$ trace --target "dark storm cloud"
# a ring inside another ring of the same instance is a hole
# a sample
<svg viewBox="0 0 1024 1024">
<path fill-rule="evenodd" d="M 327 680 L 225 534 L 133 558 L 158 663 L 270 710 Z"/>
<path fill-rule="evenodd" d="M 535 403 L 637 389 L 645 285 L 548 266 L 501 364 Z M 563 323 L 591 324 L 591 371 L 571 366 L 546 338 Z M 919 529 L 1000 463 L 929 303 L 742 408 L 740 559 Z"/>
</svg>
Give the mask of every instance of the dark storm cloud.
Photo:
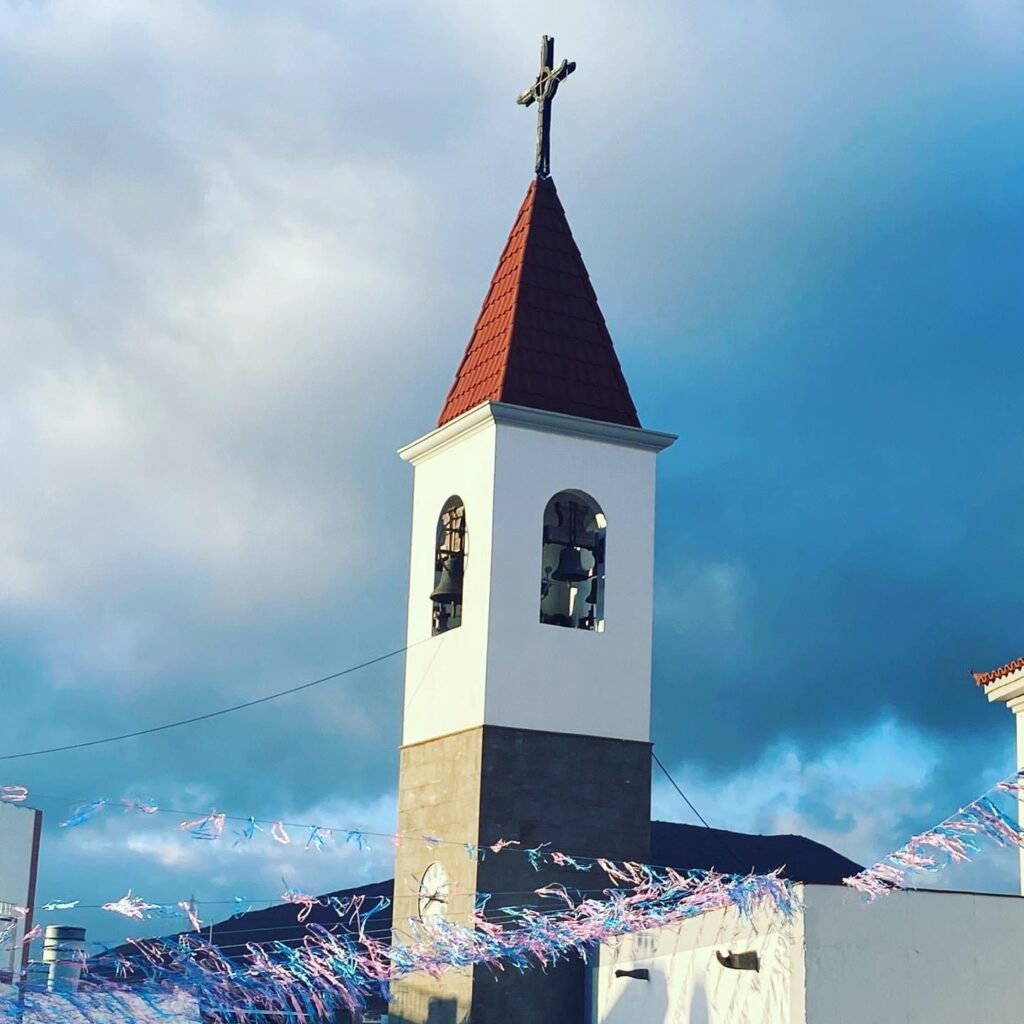
<svg viewBox="0 0 1024 1024">
<path fill-rule="evenodd" d="M 1006 725 L 987 710 L 964 670 L 1011 657 L 1018 641 L 1021 480 L 1016 472 L 1021 434 L 1009 396 L 1021 386 L 1024 296 L 1018 284 L 1022 197 L 1010 177 L 1021 158 L 998 143 L 993 159 L 978 156 L 976 127 L 964 134 L 965 113 L 953 107 L 945 135 L 933 127 L 934 175 L 923 160 L 903 202 L 879 200 L 869 221 L 848 227 L 845 212 L 795 221 L 770 239 L 748 238 L 754 258 L 799 266 L 800 288 L 778 321 L 762 320 L 753 345 L 720 339 L 734 359 L 680 360 L 677 415 L 683 443 L 662 480 L 661 546 L 666 613 L 660 617 L 659 678 L 680 680 L 702 721 L 719 699 L 731 702 L 730 724 L 744 724 L 742 746 L 754 754 L 776 729 L 831 737 L 887 709 L 935 730 L 968 731 Z M 673 589 L 688 591 L 687 571 L 706 563 L 732 567 L 737 621 L 726 631 L 674 612 Z M 735 757 L 727 733 L 696 729 L 707 757 Z M 878 152 L 875 172 L 890 183 L 899 172 Z"/>
</svg>

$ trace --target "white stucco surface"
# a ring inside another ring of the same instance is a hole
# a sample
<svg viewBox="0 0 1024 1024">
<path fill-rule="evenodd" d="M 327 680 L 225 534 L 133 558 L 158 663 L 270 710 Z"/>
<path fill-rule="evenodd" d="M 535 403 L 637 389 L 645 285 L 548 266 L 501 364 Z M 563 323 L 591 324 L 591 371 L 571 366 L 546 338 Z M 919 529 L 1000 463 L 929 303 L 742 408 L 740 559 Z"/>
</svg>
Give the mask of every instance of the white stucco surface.
<svg viewBox="0 0 1024 1024">
<path fill-rule="evenodd" d="M 806 924 L 807 1024 L 863 1024 L 866 1020 L 896 1024 L 953 1024 L 1022 1019 L 1020 961 L 1024 943 L 1024 899 L 1018 897 L 920 891 L 895 893 L 868 905 L 854 892 L 840 887 L 808 886 Z"/>
<path fill-rule="evenodd" d="M 803 1001 L 803 919 L 799 915 L 790 921 L 781 921 L 773 914 L 758 912 L 751 923 L 743 920 L 735 910 L 711 912 L 677 927 L 657 929 L 621 939 L 616 945 L 601 948 L 596 974 L 596 1020 L 606 1024 L 769 1024 L 801 1024 L 805 1021 Z M 715 953 L 757 951 L 761 960 L 760 972 L 731 970 L 719 965 Z M 650 981 L 615 976 L 615 970 L 648 969 Z"/>
<path fill-rule="evenodd" d="M 799 887 L 806 911 L 789 921 L 762 913 L 747 923 L 734 911 L 716 912 L 672 928 L 657 929 L 601 949 L 596 972 L 595 1020 L 605 1024 L 911 1024 L 980 1024 L 985 1021 L 1021 1019 L 1020 956 L 1024 946 L 1024 900 L 1020 897 L 920 891 L 895 893 L 870 905 L 853 890 L 830 886 Z M 760 972 L 730 970 L 719 964 L 714 953 L 757 951 L 762 959 Z M 652 980 L 647 982 L 615 977 L 615 969 L 648 968 Z"/>
<path fill-rule="evenodd" d="M 593 425 L 590 434 L 572 433 L 575 418 L 532 413 L 538 422 L 503 419 L 501 406 L 472 413 L 473 429 L 445 428 L 402 452 L 415 466 L 403 743 L 410 744 L 483 724 L 642 740 L 649 738 L 654 526 L 655 459 L 667 436 L 627 428 Z M 565 489 L 581 490 L 597 500 L 607 519 L 605 618 L 603 633 L 561 628 L 539 623 L 543 510 L 551 496 Z M 432 638 L 429 594 L 433 586 L 435 527 L 442 504 L 455 493 L 464 500 L 468 536 L 462 626 Z"/>
<path fill-rule="evenodd" d="M 415 464 L 407 625 L 407 642 L 403 728 L 403 744 L 413 743 L 480 725 L 483 720 L 489 608 L 491 589 L 492 512 L 496 428 L 493 421 Z M 434 562 L 437 518 L 447 498 L 459 494 L 465 505 L 468 540 L 464 580 L 462 623 L 460 627 L 431 638 L 431 604 L 429 596 L 434 586 Z"/>
<path fill-rule="evenodd" d="M 145 999 L 129 991 L 97 991 L 81 990 L 73 997 L 53 993 L 31 992 L 25 997 L 24 1024 L 100 1024 L 130 1020 L 135 1024 L 203 1024 L 203 1018 L 196 997 L 179 989 L 171 988 L 157 996 L 148 995 Z M 0 1003 L 0 1015 L 5 1008 Z"/>
</svg>

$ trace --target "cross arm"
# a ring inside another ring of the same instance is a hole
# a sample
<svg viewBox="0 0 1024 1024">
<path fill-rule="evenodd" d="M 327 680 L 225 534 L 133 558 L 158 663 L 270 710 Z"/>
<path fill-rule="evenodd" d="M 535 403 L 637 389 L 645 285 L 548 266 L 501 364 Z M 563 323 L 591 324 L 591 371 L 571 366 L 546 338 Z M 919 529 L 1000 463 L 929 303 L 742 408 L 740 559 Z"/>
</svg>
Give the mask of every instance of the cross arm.
<svg viewBox="0 0 1024 1024">
<path fill-rule="evenodd" d="M 544 68 L 534 85 L 520 93 L 517 99 L 517 104 L 528 106 L 532 105 L 538 98 L 545 99 L 553 94 L 558 84 L 576 70 L 576 63 L 564 59 L 556 69 Z"/>
<path fill-rule="evenodd" d="M 576 68 L 576 62 L 570 62 L 564 59 L 558 68 L 552 73 L 554 78 L 559 82 L 564 80 L 570 74 L 574 72 Z"/>
</svg>

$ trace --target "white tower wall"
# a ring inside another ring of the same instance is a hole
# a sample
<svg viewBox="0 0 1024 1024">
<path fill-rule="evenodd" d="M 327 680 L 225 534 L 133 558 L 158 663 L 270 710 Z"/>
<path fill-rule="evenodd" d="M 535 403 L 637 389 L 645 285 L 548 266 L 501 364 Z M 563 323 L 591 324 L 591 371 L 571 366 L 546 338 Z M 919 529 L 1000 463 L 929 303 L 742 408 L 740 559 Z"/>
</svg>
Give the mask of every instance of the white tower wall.
<svg viewBox="0 0 1024 1024">
<path fill-rule="evenodd" d="M 490 586 L 490 566 L 496 427 L 493 421 L 482 420 L 464 431 L 434 431 L 435 443 L 415 463 L 407 629 L 403 744 L 414 743 L 479 725 L 483 722 Z M 462 626 L 432 637 L 431 604 L 429 596 L 434 586 L 435 524 L 445 501 L 456 493 L 464 500 L 466 512 L 467 552 L 463 592 Z"/>
<path fill-rule="evenodd" d="M 654 523 L 655 456 L 675 439 L 670 435 L 495 403 L 476 408 L 401 451 L 415 467 L 403 744 L 410 744 L 485 724 L 647 741 L 649 737 Z M 595 633 L 539 623 L 542 521 L 546 503 L 557 491 L 581 490 L 596 499 L 607 519 L 607 538 L 604 631 Z M 444 502 L 455 493 L 464 500 L 468 538 L 462 625 L 436 637 L 430 635 L 436 520 Z"/>
</svg>

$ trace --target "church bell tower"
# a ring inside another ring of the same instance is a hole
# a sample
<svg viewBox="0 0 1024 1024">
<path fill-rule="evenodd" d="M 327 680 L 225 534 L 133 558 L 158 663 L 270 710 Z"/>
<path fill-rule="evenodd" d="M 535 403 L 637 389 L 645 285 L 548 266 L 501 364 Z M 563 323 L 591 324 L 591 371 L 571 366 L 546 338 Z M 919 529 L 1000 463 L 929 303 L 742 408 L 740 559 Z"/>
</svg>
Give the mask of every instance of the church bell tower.
<svg viewBox="0 0 1024 1024">
<path fill-rule="evenodd" d="M 651 760 L 649 737 L 653 571 L 655 459 L 676 438 L 642 427 L 549 170 L 550 103 L 555 89 L 576 65 L 553 66 L 553 41 L 544 38 L 541 75 L 519 102 L 539 104 L 537 170 L 514 224 L 435 429 L 399 452 L 415 468 L 398 830 L 405 838 L 396 852 L 394 942 L 404 943 L 439 915 L 460 924 L 486 896 L 487 916 L 502 922 L 501 907 L 543 903 L 534 890 L 553 881 L 587 889 L 579 874 L 547 866 L 535 871 L 524 851 L 544 845 L 570 855 L 646 861 L 649 855 Z M 479 966 L 450 971 L 439 978 L 411 975 L 392 985 L 391 1021 L 406 1024 L 556 1024 L 581 1018 L 583 973 L 576 963 L 546 971 L 498 972 Z M 516 845 L 496 854 L 489 848 L 503 840 Z"/>
</svg>

